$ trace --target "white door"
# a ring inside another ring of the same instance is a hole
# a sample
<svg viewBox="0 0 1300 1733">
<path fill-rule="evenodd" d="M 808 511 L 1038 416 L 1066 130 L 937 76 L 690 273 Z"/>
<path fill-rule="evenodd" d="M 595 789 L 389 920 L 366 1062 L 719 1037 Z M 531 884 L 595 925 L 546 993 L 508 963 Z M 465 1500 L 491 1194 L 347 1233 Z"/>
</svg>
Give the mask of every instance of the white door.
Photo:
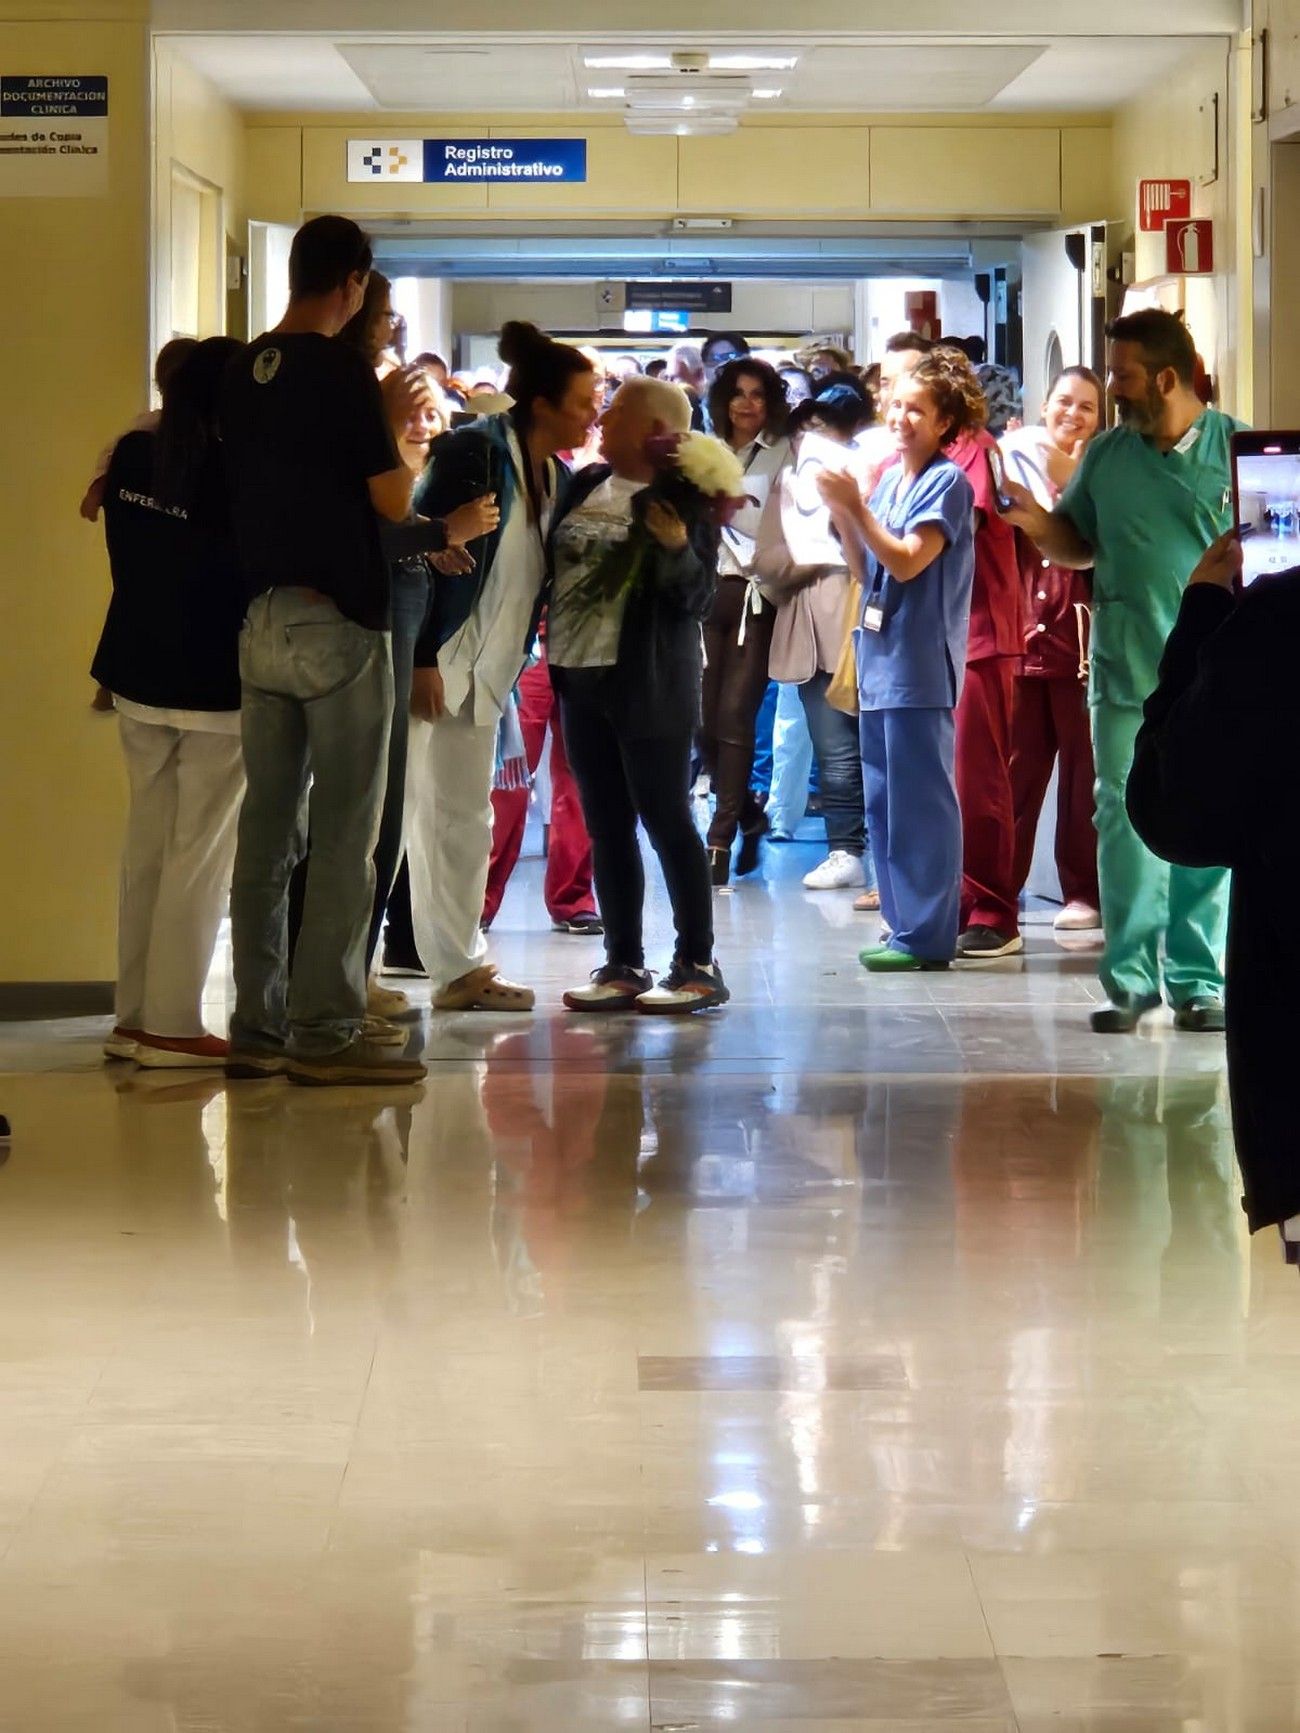
<svg viewBox="0 0 1300 1733">
<path fill-rule="evenodd" d="M 273 327 L 280 321 L 288 301 L 290 248 L 295 231 L 291 226 L 271 223 L 249 222 L 249 337 L 255 337 Z"/>
<path fill-rule="evenodd" d="M 1025 237 L 1022 242 L 1023 275 L 1024 397 L 1026 420 L 1036 420 L 1048 389 L 1063 367 L 1084 364 L 1104 373 L 1104 345 L 1100 333 L 1105 302 L 1105 226 L 1099 224 Z M 1101 267 L 1101 282 L 1094 275 L 1097 262 Z"/>
</svg>

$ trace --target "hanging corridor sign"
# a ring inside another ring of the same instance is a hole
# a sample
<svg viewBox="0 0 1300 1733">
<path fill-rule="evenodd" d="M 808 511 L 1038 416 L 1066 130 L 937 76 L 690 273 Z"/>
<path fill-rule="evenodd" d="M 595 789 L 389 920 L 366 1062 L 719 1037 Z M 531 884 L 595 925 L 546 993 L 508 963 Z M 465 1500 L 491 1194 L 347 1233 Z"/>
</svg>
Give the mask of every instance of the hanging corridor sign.
<svg viewBox="0 0 1300 1733">
<path fill-rule="evenodd" d="M 464 139 L 348 140 L 348 183 L 448 184 L 519 183 L 581 184 L 587 180 L 587 141 L 583 139 Z"/>
</svg>

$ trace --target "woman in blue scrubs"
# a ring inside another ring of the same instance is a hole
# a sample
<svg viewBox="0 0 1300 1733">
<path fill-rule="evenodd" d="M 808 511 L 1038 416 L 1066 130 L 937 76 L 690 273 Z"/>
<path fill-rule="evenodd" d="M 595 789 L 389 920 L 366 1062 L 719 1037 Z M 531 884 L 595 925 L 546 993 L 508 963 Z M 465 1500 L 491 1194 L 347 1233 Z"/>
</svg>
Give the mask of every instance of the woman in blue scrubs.
<svg viewBox="0 0 1300 1733">
<path fill-rule="evenodd" d="M 957 351 L 938 348 L 897 380 L 886 418 L 898 454 L 866 505 L 852 476 L 827 473 L 819 484 L 863 588 L 862 610 L 855 640 L 866 805 L 888 942 L 860 955 L 872 973 L 946 968 L 955 955 L 960 911 L 962 831 L 954 774 L 954 713 L 964 677 L 974 570 L 974 494 L 968 479 L 944 454 L 964 433 L 978 431 L 985 419 L 983 393 L 968 359 Z"/>
</svg>

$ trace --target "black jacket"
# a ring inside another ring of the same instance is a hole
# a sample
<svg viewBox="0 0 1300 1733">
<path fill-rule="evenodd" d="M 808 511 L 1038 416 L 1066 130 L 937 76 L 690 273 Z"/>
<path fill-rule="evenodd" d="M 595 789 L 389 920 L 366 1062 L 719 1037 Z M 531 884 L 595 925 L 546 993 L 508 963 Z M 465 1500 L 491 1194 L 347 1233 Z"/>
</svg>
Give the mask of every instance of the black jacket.
<svg viewBox="0 0 1300 1733">
<path fill-rule="evenodd" d="M 114 450 L 104 489 L 104 523 L 114 589 L 91 671 L 95 680 L 122 698 L 153 707 L 203 711 L 236 711 L 240 708 L 239 637 L 248 599 L 247 586 L 232 534 L 227 483 L 219 452 L 210 457 L 187 510 L 168 509 L 153 498 L 155 436 L 147 431 L 125 435 Z"/>
<path fill-rule="evenodd" d="M 1300 868 L 1300 802 L 1296 795 L 1295 763 L 1300 756 L 1300 574 L 1299 570 L 1259 580 L 1240 600 L 1213 585 L 1189 586 L 1162 660 L 1159 685 L 1147 704 L 1128 788 L 1128 809 L 1136 829 L 1154 853 L 1178 865 L 1232 868 L 1227 965 L 1228 1066 L 1237 1154 L 1245 1184 L 1244 1206 L 1253 1230 L 1300 1213 L 1300 1160 L 1291 1072 L 1300 1057 L 1300 936 L 1292 901 Z"/>
<path fill-rule="evenodd" d="M 649 550 L 644 577 L 627 601 L 616 664 L 611 669 L 551 669 L 556 692 L 570 701 L 595 704 L 627 738 L 667 738 L 694 731 L 699 725 L 703 662 L 701 623 L 710 611 L 717 580 L 718 532 L 704 516 L 688 524 L 689 546 L 677 553 L 662 548 L 644 527 L 644 513 L 653 491 L 647 488 L 633 498 L 633 534 L 646 537 Z M 576 472 L 562 490 L 552 522 L 548 566 L 548 588 L 554 574 L 554 544 L 557 528 L 613 471 L 601 463 Z"/>
</svg>

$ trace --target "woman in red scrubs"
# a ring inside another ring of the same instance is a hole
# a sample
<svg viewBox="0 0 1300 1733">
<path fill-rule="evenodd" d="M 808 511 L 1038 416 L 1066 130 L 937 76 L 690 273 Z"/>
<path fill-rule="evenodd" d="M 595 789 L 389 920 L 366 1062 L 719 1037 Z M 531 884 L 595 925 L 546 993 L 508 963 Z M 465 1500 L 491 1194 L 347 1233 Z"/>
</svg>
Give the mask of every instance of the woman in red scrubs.
<svg viewBox="0 0 1300 1733">
<path fill-rule="evenodd" d="M 1054 766 L 1059 762 L 1055 852 L 1064 905 L 1055 922 L 1058 931 L 1085 931 L 1100 928 L 1093 757 L 1087 702 L 1091 588 L 1088 575 L 1046 562 L 1025 536 L 1017 534 L 1025 602 L 1025 659 L 1016 681 L 1011 772 L 1015 819 L 1015 887 L 1021 893 L 1029 877 L 1041 812 Z M 1042 505 L 1053 507 L 1102 421 L 1103 385 L 1096 373 L 1085 367 L 1070 367 L 1058 377 L 1045 404 L 1043 426 L 1005 435 L 1001 445 L 1009 475 L 1031 489 Z"/>
</svg>

